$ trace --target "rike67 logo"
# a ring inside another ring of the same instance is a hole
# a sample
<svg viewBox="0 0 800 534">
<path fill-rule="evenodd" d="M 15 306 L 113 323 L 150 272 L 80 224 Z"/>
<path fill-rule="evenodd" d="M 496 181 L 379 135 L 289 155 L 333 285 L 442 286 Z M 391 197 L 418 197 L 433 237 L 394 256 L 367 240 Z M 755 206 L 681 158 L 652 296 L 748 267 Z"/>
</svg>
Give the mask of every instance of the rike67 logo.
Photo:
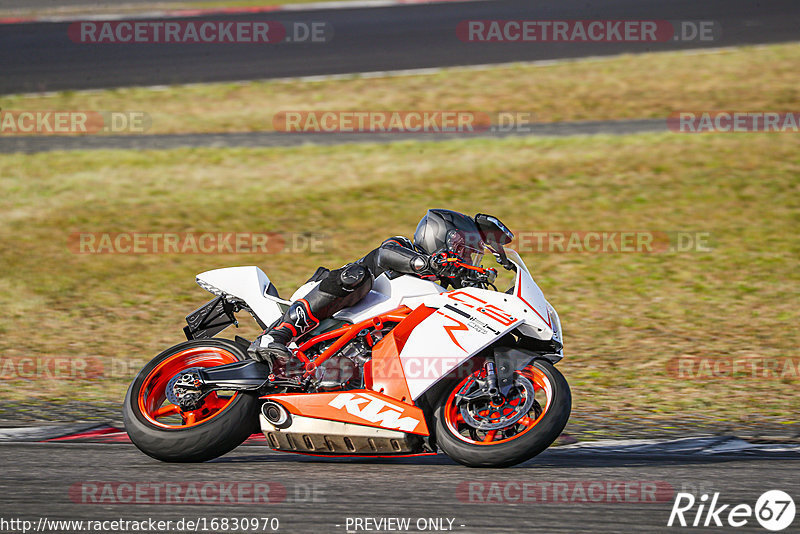
<svg viewBox="0 0 800 534">
<path fill-rule="evenodd" d="M 782 531 L 792 524 L 795 517 L 795 504 L 791 496 L 781 490 L 771 490 L 762 494 L 757 500 L 754 507 L 744 503 L 735 505 L 720 503 L 718 492 L 714 493 L 710 500 L 708 494 L 702 494 L 698 500 L 692 493 L 679 492 L 676 496 L 667 526 L 696 527 L 731 527 L 736 528 L 746 526 L 754 518 L 764 528 L 771 531 Z"/>
</svg>

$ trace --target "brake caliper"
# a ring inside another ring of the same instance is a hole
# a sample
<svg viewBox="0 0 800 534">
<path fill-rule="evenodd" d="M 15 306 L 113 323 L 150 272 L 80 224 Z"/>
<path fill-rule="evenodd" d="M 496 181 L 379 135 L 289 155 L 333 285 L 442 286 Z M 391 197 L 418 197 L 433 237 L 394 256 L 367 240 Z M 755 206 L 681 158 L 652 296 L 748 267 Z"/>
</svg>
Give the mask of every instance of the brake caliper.
<svg viewBox="0 0 800 534">
<path fill-rule="evenodd" d="M 203 382 L 198 373 L 196 368 L 189 368 L 182 371 L 174 376 L 167 384 L 165 393 L 168 400 L 173 404 L 180 407 L 183 412 L 195 410 L 202 404 L 202 400 L 205 395 L 202 390 Z"/>
</svg>

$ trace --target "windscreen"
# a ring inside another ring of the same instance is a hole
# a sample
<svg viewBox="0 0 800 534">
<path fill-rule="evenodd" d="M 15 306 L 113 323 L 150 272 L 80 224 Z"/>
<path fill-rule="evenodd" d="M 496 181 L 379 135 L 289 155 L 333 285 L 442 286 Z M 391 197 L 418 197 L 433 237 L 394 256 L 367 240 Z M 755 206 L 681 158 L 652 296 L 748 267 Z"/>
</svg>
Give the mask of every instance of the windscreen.
<svg viewBox="0 0 800 534">
<path fill-rule="evenodd" d="M 448 233 L 447 242 L 447 247 L 450 252 L 458 256 L 463 262 L 473 266 L 479 266 L 482 260 L 484 253 L 485 245 L 479 233 L 477 232 L 467 232 L 463 230 L 452 230 Z"/>
</svg>

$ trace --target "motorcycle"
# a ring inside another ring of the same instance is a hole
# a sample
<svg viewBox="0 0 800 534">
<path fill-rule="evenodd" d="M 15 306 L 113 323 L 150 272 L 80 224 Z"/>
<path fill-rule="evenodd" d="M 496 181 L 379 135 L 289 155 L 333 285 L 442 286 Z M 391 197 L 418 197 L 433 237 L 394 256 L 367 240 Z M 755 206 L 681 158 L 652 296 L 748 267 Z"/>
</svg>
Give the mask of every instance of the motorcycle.
<svg viewBox="0 0 800 534">
<path fill-rule="evenodd" d="M 563 358 L 561 322 L 517 252 L 497 244 L 491 249 L 501 266 L 516 273 L 513 287 L 502 293 L 494 286 L 497 270 L 458 263 L 462 275 L 456 289 L 447 290 L 437 283 L 408 275 L 377 277 L 369 294 L 360 302 L 333 315 L 291 345 L 303 377 L 295 386 L 275 378 L 270 365 L 247 357 L 248 340 L 237 336 L 232 340 L 214 337 L 232 324 L 238 326 L 236 312 L 248 312 L 262 329 L 279 320 L 291 302 L 303 297 L 316 282 L 307 282 L 287 300 L 281 298 L 267 275 L 256 266 L 215 269 L 196 276 L 197 284 L 217 297 L 187 316 L 186 341 L 161 352 L 138 373 L 127 391 L 123 409 L 125 427 L 133 443 L 147 455 L 166 462 L 200 462 L 224 455 L 260 429 L 272 450 L 330 456 L 400 456 L 434 454 L 439 449 L 456 462 L 473 467 L 504 467 L 524 462 L 551 446 L 570 419 L 571 395 L 567 381 L 554 365 Z"/>
</svg>

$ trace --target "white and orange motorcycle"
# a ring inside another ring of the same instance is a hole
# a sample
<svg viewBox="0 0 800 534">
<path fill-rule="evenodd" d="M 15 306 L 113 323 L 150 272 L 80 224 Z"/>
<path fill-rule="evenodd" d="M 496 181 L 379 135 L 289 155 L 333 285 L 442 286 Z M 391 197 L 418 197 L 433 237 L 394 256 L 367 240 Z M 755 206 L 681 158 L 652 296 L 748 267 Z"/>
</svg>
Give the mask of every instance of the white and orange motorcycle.
<svg viewBox="0 0 800 534">
<path fill-rule="evenodd" d="M 247 357 L 248 341 L 236 335 L 235 341 L 213 337 L 235 322 L 235 312 L 248 311 L 263 329 L 277 320 L 292 301 L 302 297 L 314 284 L 302 285 L 288 301 L 280 298 L 266 274 L 255 266 L 210 270 L 197 276 L 197 283 L 217 297 L 188 315 L 184 331 L 188 340 L 161 353 L 142 369 L 130 386 L 124 402 L 125 427 L 133 443 L 146 454 L 163 461 L 192 462 L 209 460 L 229 452 L 258 430 L 264 433 L 268 446 L 279 451 L 317 455 L 390 456 L 433 454 L 439 449 L 456 461 L 472 467 L 501 467 L 521 463 L 544 451 L 560 435 L 571 413 L 571 394 L 567 382 L 554 365 L 563 358 L 560 317 L 546 299 L 518 254 L 501 246 L 493 251 L 500 264 L 515 272 L 515 283 L 506 293 L 495 290 L 496 270 L 462 265 L 470 276 L 461 281 L 461 288 L 448 291 L 436 283 L 411 276 L 377 277 L 370 293 L 355 306 L 340 311 L 289 346 L 305 368 L 301 387 L 288 389 L 274 384 L 269 365 Z"/>
</svg>

